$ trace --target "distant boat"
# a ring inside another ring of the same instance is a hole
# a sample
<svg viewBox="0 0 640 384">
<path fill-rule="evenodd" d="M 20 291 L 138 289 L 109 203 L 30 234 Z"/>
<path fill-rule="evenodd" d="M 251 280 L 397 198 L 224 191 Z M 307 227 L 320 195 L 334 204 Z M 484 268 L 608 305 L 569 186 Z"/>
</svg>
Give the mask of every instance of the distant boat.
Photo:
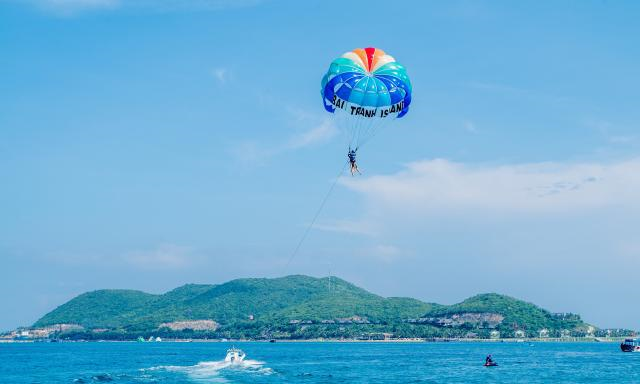
<svg viewBox="0 0 640 384">
<path fill-rule="evenodd" d="M 246 355 L 243 351 L 237 348 L 233 347 L 228 350 L 227 349 L 227 354 L 224 361 L 226 362 L 235 363 L 240 363 L 245 359 Z"/>
<path fill-rule="evenodd" d="M 640 339 L 625 339 L 623 343 L 621 343 L 620 347 L 623 352 L 640 352 Z"/>
</svg>

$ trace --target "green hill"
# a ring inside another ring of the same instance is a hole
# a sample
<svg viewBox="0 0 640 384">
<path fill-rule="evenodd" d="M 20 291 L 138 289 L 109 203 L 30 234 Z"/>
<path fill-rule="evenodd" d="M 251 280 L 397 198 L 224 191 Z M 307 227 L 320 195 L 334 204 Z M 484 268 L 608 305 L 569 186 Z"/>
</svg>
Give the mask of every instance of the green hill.
<svg viewBox="0 0 640 384">
<path fill-rule="evenodd" d="M 38 327 L 56 324 L 78 324 L 88 328 L 117 328 L 137 319 L 130 315 L 136 312 L 140 313 L 156 299 L 155 295 L 133 290 L 100 290 L 82 294 L 52 311 L 36 322 L 34 326 Z"/>
<path fill-rule="evenodd" d="M 34 326 L 40 328 L 58 324 L 77 324 L 84 328 L 80 336 L 107 338 L 111 337 L 126 338 L 154 333 L 170 337 L 243 337 L 251 338 L 376 337 L 385 334 L 406 337 L 422 337 L 463 336 L 474 330 L 483 338 L 492 330 L 498 330 L 506 336 L 518 329 L 526 329 L 530 334 L 544 328 L 554 332 L 566 329 L 578 331 L 586 326 L 577 315 L 556 315 L 529 303 L 505 296 L 494 294 L 478 295 L 451 306 L 432 304 L 409 298 L 383 298 L 336 277 L 317 278 L 297 275 L 271 279 L 262 278 L 240 279 L 217 285 L 203 285 L 189 284 L 159 295 L 127 290 L 103 290 L 85 293 L 60 306 L 37 321 Z M 209 325 L 206 329 L 186 322 L 199 320 Z"/>
<path fill-rule="evenodd" d="M 379 321 L 417 316 L 431 309 L 430 305 L 413 299 L 385 298 L 366 291 L 338 278 L 314 278 L 306 276 L 288 276 L 274 279 L 238 279 L 219 285 L 186 285 L 161 295 L 154 295 L 136 291 L 104 290 L 82 294 L 46 315 L 33 325 L 38 327 L 63 323 L 79 324 L 86 328 L 100 328 L 129 327 L 142 324 L 144 328 L 168 322 L 195 319 L 213 319 L 219 323 L 226 324 L 247 320 L 250 315 L 261 321 L 319 320 L 356 316 L 368 317 L 371 321 Z"/>
<path fill-rule="evenodd" d="M 554 314 L 533 304 L 504 295 L 491 293 L 477 295 L 467 299 L 460 303 L 449 306 L 440 306 L 429 311 L 423 316 L 430 319 L 432 324 L 443 324 L 448 320 L 460 322 L 466 319 L 468 324 L 460 324 L 461 327 L 484 329 L 494 329 L 500 331 L 504 335 L 513 335 L 516 330 L 520 330 L 531 336 L 537 336 L 540 330 L 546 329 L 550 332 L 550 336 L 559 336 L 559 332 L 563 330 L 579 330 L 586 329 L 586 325 L 579 316 L 572 313 Z"/>
</svg>

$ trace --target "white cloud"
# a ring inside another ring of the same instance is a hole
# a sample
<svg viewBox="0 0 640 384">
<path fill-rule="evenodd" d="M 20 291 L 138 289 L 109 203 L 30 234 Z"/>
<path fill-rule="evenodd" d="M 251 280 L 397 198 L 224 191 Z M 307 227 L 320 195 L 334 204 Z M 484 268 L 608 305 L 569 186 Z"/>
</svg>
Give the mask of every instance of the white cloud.
<svg viewBox="0 0 640 384">
<path fill-rule="evenodd" d="M 10 0 L 15 2 L 31 4 L 43 10 L 51 12 L 55 14 L 67 16 L 72 15 L 86 11 L 96 10 L 121 9 L 125 8 L 156 12 L 187 11 L 191 10 L 212 11 L 216 11 L 231 8 L 237 8 L 255 6 L 261 4 L 264 0 L 26 0 L 22 1 L 16 0 Z"/>
<path fill-rule="evenodd" d="M 226 68 L 223 67 L 213 68 L 212 73 L 213 77 L 217 80 L 219 84 L 224 84 L 231 80 L 232 79 L 232 75 L 230 71 Z"/>
<path fill-rule="evenodd" d="M 231 154 L 241 163 L 245 165 L 262 165 L 269 159 L 275 156 L 291 151 L 302 149 L 310 146 L 323 144 L 329 142 L 338 134 L 338 130 L 330 119 L 324 119 L 319 124 L 300 133 L 295 134 L 277 144 L 267 145 L 254 140 L 250 140 L 239 143 L 233 146 L 230 150 Z M 308 117 L 300 118 L 299 113 L 291 117 L 302 121 L 297 121 L 297 124 L 305 124 Z"/>
<path fill-rule="evenodd" d="M 526 98 L 539 101 L 549 101 L 555 103 L 563 103 L 570 100 L 568 97 L 549 94 L 532 89 L 523 88 L 510 85 L 491 82 L 471 81 L 464 84 L 471 88 L 485 92 L 498 93 L 512 96 L 513 97 L 517 97 Z"/>
<path fill-rule="evenodd" d="M 232 8 L 239 8 L 255 6 L 264 2 L 264 0 L 131 0 L 127 3 L 133 7 L 152 9 L 160 11 L 198 10 L 209 11 L 214 11 Z"/>
<path fill-rule="evenodd" d="M 338 131 L 336 127 L 330 119 L 326 119 L 319 124 L 319 125 L 289 139 L 287 147 L 291 149 L 298 149 L 317 144 L 325 143 L 329 141 L 337 135 Z"/>
<path fill-rule="evenodd" d="M 364 256 L 373 258 L 377 259 L 386 263 L 390 263 L 395 261 L 402 257 L 403 253 L 401 249 L 392 245 L 380 244 L 364 250 Z"/>
<path fill-rule="evenodd" d="M 440 292 L 436 301 L 456 300 L 483 291 L 496 291 L 527 298 L 551 309 L 575 311 L 599 325 L 629 326 L 615 309 L 633 298 L 634 293 L 618 283 L 626 271 L 640 268 L 640 242 L 637 235 L 640 217 L 640 157 L 614 162 L 535 163 L 511 165 L 472 165 L 443 160 L 425 160 L 412 163 L 395 174 L 358 178 L 343 178 L 340 182 L 365 200 L 364 210 L 354 221 L 367 223 L 378 231 L 368 238 L 349 237 L 347 245 L 356 243 L 353 254 L 361 258 L 368 257 L 368 263 L 344 259 L 344 264 L 357 265 L 361 274 L 376 275 L 380 285 L 386 280 L 396 286 L 399 274 L 407 287 L 420 286 L 428 299 L 433 299 L 433 292 Z M 586 297 L 595 298 L 607 304 L 603 307 L 590 305 Z"/>
<path fill-rule="evenodd" d="M 121 260 L 137 268 L 145 269 L 173 269 L 190 267 L 194 262 L 198 261 L 199 257 L 195 255 L 192 248 L 170 244 L 161 245 L 154 249 L 148 250 L 143 250 L 128 252 L 121 256 Z"/>
<path fill-rule="evenodd" d="M 474 122 L 470 120 L 465 120 L 463 123 L 465 131 L 469 133 L 477 133 L 478 131 L 478 130 Z"/>
<path fill-rule="evenodd" d="M 609 143 L 614 144 L 627 144 L 632 143 L 636 141 L 636 137 L 635 136 L 627 135 L 615 135 L 608 137 L 608 139 Z"/>
<path fill-rule="evenodd" d="M 230 150 L 231 155 L 241 164 L 245 166 L 258 165 L 264 165 L 268 159 L 277 154 L 279 151 L 273 148 L 268 148 L 255 141 L 244 141 L 233 146 Z"/>
<path fill-rule="evenodd" d="M 118 8 L 121 4 L 120 0 L 31 0 L 30 2 L 42 9 L 51 12 L 62 15 L 72 15 L 80 12 L 96 10 L 106 10 Z"/>
<path fill-rule="evenodd" d="M 196 252 L 193 248 L 189 247 L 172 244 L 161 244 L 156 247 L 113 253 L 99 251 L 71 252 L 52 252 L 47 255 L 47 259 L 55 263 L 60 263 L 76 267 L 79 266 L 96 266 L 102 268 L 107 268 L 120 267 L 125 265 L 129 268 L 135 268 L 147 270 L 154 270 L 188 268 L 204 261 L 203 254 Z"/>
<path fill-rule="evenodd" d="M 631 144 L 637 141 L 637 135 L 628 133 L 631 132 L 637 132 L 637 129 L 631 129 L 628 127 L 619 126 L 608 120 L 596 119 L 587 119 L 583 122 L 585 126 L 594 130 L 604 137 L 608 144 L 618 145 Z"/>
<path fill-rule="evenodd" d="M 334 220 L 330 221 L 319 223 L 314 224 L 313 228 L 318 230 L 332 232 L 337 232 L 351 234 L 355 234 L 372 236 L 379 232 L 373 227 L 371 222 L 364 221 L 342 220 Z"/>
<path fill-rule="evenodd" d="M 405 170 L 393 175 L 351 179 L 343 179 L 342 184 L 366 196 L 372 205 L 405 212 L 423 213 L 430 211 L 491 211 L 495 213 L 531 213 L 578 211 L 616 206 L 637 208 L 640 204 L 640 158 L 611 164 L 580 163 L 576 164 L 542 163 L 477 167 L 439 159 L 414 162 L 408 165 Z"/>
</svg>

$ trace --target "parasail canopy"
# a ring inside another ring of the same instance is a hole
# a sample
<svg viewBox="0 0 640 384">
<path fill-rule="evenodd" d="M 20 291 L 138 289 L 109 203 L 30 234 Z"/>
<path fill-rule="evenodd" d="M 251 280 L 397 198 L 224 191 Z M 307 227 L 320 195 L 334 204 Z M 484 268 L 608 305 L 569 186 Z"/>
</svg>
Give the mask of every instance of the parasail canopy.
<svg viewBox="0 0 640 384">
<path fill-rule="evenodd" d="M 340 125 L 350 132 L 350 146 L 357 148 L 376 133 L 378 127 L 387 121 L 406 116 L 411 102 L 412 87 L 404 66 L 396 62 L 394 58 L 380 49 L 371 47 L 355 49 L 334 60 L 331 64 L 321 83 L 321 93 L 326 111 L 335 115 L 340 121 Z"/>
</svg>

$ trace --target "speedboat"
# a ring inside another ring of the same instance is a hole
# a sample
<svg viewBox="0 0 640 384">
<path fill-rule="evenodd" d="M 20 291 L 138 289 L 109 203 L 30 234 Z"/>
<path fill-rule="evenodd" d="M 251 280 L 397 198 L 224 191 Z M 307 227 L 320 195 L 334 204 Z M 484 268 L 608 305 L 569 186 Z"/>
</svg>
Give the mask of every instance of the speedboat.
<svg viewBox="0 0 640 384">
<path fill-rule="evenodd" d="M 237 348 L 233 347 L 227 350 L 227 354 L 224 361 L 226 362 L 235 363 L 241 363 L 244 359 L 246 355 L 243 351 Z"/>
<path fill-rule="evenodd" d="M 621 343 L 620 347 L 623 352 L 640 352 L 640 339 L 625 339 L 623 343 Z"/>
</svg>

